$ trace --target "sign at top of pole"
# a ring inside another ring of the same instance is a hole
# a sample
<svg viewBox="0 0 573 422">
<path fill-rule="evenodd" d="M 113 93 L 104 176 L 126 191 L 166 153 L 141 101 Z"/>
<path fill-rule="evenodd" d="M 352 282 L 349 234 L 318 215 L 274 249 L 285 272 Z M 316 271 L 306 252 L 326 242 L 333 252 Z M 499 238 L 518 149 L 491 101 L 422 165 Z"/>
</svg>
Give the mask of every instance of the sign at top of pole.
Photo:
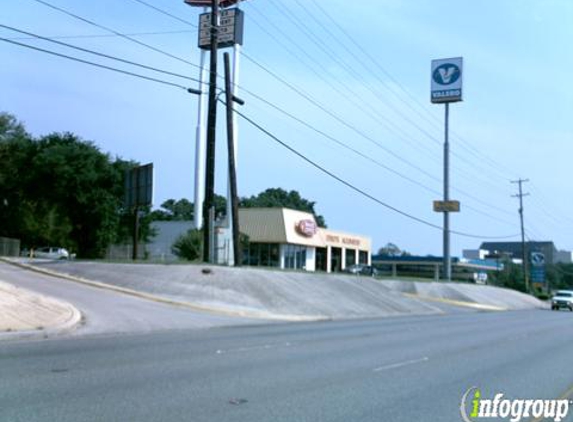
<svg viewBox="0 0 573 422">
<path fill-rule="evenodd" d="M 463 58 L 461 57 L 454 58 L 433 60 L 431 64 L 431 103 L 445 103 L 462 101 L 462 86 Z"/>
<path fill-rule="evenodd" d="M 185 3 L 191 6 L 198 7 L 209 7 L 213 4 L 211 0 L 184 0 Z M 225 8 L 232 6 L 240 2 L 242 0 L 218 0 L 218 3 L 220 7 Z"/>
</svg>

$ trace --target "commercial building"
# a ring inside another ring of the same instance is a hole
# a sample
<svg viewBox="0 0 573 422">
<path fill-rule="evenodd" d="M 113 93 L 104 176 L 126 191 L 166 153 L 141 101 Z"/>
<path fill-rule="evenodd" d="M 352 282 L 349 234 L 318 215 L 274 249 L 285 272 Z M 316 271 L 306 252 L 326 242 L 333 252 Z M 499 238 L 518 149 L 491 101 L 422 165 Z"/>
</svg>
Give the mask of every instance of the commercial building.
<svg viewBox="0 0 573 422">
<path fill-rule="evenodd" d="M 559 251 L 553 241 L 530 241 L 525 242 L 526 250 L 529 255 L 534 252 L 541 253 L 544 255 L 545 261 L 547 264 L 566 263 L 571 263 L 571 252 L 567 251 Z M 481 250 L 485 250 L 489 252 L 489 256 L 507 256 L 513 259 L 522 260 L 522 242 L 483 242 L 480 247 Z"/>
<path fill-rule="evenodd" d="M 309 271 L 316 271 L 333 272 L 340 271 L 351 265 L 358 264 L 371 264 L 371 239 L 364 236 L 326 229 L 318 227 L 313 215 L 309 213 L 285 208 L 247 208 L 239 210 L 240 233 L 248 238 L 243 248 L 243 265 L 273 267 L 284 269 L 299 269 Z"/>
</svg>

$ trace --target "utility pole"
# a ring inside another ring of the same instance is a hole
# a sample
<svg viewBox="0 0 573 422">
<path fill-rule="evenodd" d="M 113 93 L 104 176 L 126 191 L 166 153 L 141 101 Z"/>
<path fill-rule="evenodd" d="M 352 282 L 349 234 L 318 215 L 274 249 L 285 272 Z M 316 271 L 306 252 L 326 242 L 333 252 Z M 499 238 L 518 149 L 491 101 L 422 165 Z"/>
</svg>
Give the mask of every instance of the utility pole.
<svg viewBox="0 0 573 422">
<path fill-rule="evenodd" d="M 529 179 L 519 179 L 515 181 L 510 181 L 514 184 L 518 184 L 519 193 L 511 196 L 514 197 L 519 198 L 520 207 L 519 208 L 521 231 L 522 255 L 522 269 L 524 276 L 524 281 L 526 292 L 530 292 L 529 278 L 528 269 L 528 256 L 526 248 L 525 236 L 524 223 L 524 219 L 523 196 L 529 196 L 529 193 L 523 193 L 522 187 L 523 183 L 529 182 Z"/>
<path fill-rule="evenodd" d="M 214 262 L 214 249 L 212 231 L 213 233 L 214 205 L 215 161 L 216 131 L 217 95 L 217 66 L 218 44 L 218 15 L 219 0 L 211 0 L 210 48 L 210 67 L 208 107 L 207 136 L 206 165 L 205 192 L 205 199 L 203 207 L 203 261 L 209 263 Z"/>
</svg>

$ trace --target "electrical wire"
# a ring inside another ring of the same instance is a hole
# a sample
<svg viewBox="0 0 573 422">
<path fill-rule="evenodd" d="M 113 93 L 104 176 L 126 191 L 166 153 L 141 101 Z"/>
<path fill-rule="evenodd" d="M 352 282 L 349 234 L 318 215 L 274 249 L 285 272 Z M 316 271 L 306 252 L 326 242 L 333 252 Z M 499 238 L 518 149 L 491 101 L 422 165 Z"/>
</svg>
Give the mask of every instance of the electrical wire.
<svg viewBox="0 0 573 422">
<path fill-rule="evenodd" d="M 30 49 L 73 61 L 116 72 L 146 80 L 181 89 L 188 90 L 188 88 L 182 85 L 139 74 L 132 72 L 115 68 L 67 55 L 49 50 L 44 49 L 16 41 L 0 37 L 0 40 L 11 44 Z"/>
<path fill-rule="evenodd" d="M 89 35 L 68 35 L 50 36 L 46 38 L 55 40 L 64 39 L 83 39 L 102 38 L 106 38 L 119 37 L 115 34 L 91 34 Z M 145 32 L 129 33 L 123 34 L 129 36 L 135 36 L 158 35 L 178 34 L 187 33 L 196 33 L 196 30 L 180 30 L 176 31 L 165 31 Z M 10 40 L 20 41 L 24 41 L 34 39 L 34 37 L 11 37 Z"/>
<path fill-rule="evenodd" d="M 365 197 L 386 208 L 407 218 L 435 229 L 442 230 L 442 227 L 403 211 L 377 198 L 347 181 L 309 158 L 279 138 L 249 117 L 234 108 L 234 112 L 236 113 L 252 126 L 260 131 L 289 151 L 320 171 L 335 180 Z M 517 235 L 505 236 L 487 236 L 471 234 L 457 231 L 449 231 L 453 234 L 464 237 L 484 239 L 501 239 L 518 237 Z"/>
<path fill-rule="evenodd" d="M 27 35 L 32 39 L 39 39 L 53 43 L 73 49 L 102 57 L 138 67 L 167 75 L 201 83 L 199 79 L 176 73 L 159 69 L 158 68 L 127 60 L 92 50 L 77 46 L 33 33 L 22 30 L 6 25 L 0 23 L 0 28 L 11 30 L 23 34 Z M 14 40 L 8 38 L 5 40 Z"/>
<path fill-rule="evenodd" d="M 152 50 L 184 62 L 198 68 L 199 66 L 151 46 L 133 39 L 112 29 L 103 26 L 70 12 L 42 0 L 33 0 L 39 3 L 63 13 L 107 31 L 136 43 Z M 414 165 L 381 145 L 371 138 L 366 138 L 380 146 L 393 156 L 424 173 L 429 177 L 437 180 L 434 176 L 426 172 L 417 166 Z M 138 1 L 140 3 L 149 7 L 152 6 L 144 2 Z M 155 7 L 150 7 L 159 12 L 165 12 Z M 172 17 L 170 13 L 163 13 Z M 359 133 L 361 132 L 357 129 L 353 128 Z M 346 123 L 341 119 L 339 120 L 343 123 Z M 481 214 L 488 215 L 483 213 Z"/>
<path fill-rule="evenodd" d="M 173 59 L 200 69 L 200 66 L 189 61 L 181 58 L 165 51 L 152 46 L 127 35 L 119 32 L 73 13 L 43 0 L 32 0 L 52 9 L 88 24 L 111 33 L 158 53 Z"/>
</svg>

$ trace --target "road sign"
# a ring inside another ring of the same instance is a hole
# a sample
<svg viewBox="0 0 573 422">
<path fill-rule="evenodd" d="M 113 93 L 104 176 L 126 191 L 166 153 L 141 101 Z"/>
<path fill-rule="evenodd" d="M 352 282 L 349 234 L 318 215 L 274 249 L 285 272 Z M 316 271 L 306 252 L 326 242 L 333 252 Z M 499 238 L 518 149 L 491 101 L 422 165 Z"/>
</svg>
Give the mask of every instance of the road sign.
<svg viewBox="0 0 573 422">
<path fill-rule="evenodd" d="M 436 212 L 460 212 L 460 203 L 461 202 L 452 200 L 453 201 L 433 201 L 433 210 Z"/>
<path fill-rule="evenodd" d="M 230 9 L 221 11 L 218 32 L 218 48 L 224 48 L 231 47 L 236 44 L 243 45 L 244 12 L 239 9 Z M 200 49 L 210 49 L 211 37 L 211 13 L 205 13 L 200 15 L 199 20 L 199 37 L 198 44 Z"/>
<path fill-rule="evenodd" d="M 431 66 L 431 103 L 442 103 L 462 101 L 462 83 L 463 61 L 462 57 L 452 58 L 447 59 L 433 60 Z"/>
</svg>

